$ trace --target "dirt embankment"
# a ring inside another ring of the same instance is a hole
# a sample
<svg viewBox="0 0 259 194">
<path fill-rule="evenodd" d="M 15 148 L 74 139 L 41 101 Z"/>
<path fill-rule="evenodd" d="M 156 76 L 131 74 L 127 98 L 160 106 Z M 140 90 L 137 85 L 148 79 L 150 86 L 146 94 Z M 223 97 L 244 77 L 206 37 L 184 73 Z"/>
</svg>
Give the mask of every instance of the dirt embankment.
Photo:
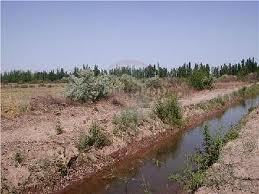
<svg viewBox="0 0 259 194">
<path fill-rule="evenodd" d="M 163 140 L 165 134 L 171 133 L 171 135 L 180 129 L 172 130 L 171 126 L 164 124 L 161 120 L 150 117 L 150 113 L 152 108 L 152 101 L 147 103 L 147 99 L 132 97 L 126 95 L 116 96 L 116 101 L 121 103 L 115 103 L 114 97 L 94 104 L 76 105 L 67 104 L 50 98 L 51 103 L 44 103 L 44 98 L 37 102 L 32 106 L 36 109 L 29 113 L 14 119 L 2 118 L 1 162 L 1 169 L 2 191 L 6 192 L 15 191 L 29 191 L 37 193 L 41 192 L 44 193 L 59 189 L 67 185 L 74 180 L 79 180 L 86 176 L 90 176 L 101 170 L 108 166 L 112 165 L 129 155 L 133 155 L 136 153 L 146 149 L 156 141 Z M 245 83 L 227 84 L 223 86 L 218 86 L 214 89 L 195 93 L 189 96 L 183 97 L 180 101 L 184 110 L 184 119 L 189 120 L 188 127 L 207 118 L 208 116 L 223 110 L 223 108 L 231 105 L 231 103 L 209 112 L 193 105 L 216 97 L 219 95 L 228 94 L 243 87 Z M 134 136 L 118 137 L 113 134 L 113 125 L 112 120 L 113 116 L 128 107 L 136 107 L 141 114 L 142 119 L 138 126 L 138 133 Z M 102 149 L 97 149 L 93 147 L 89 150 L 79 154 L 76 146 L 80 137 L 84 134 L 89 133 L 89 127 L 93 121 L 98 121 L 113 144 L 106 146 Z M 63 177 L 61 175 L 63 171 L 74 157 L 76 160 L 68 171 L 68 175 Z M 62 134 L 57 134 L 57 125 L 61 125 L 63 132 Z"/>
<path fill-rule="evenodd" d="M 221 153 L 220 158 L 207 172 L 205 182 L 205 186 L 200 188 L 196 193 L 198 194 L 217 193 L 236 193 L 259 193 L 259 107 L 258 107 L 250 113 L 242 122 L 242 126 L 240 130 L 240 135 L 237 139 L 230 142 L 225 145 Z"/>
</svg>

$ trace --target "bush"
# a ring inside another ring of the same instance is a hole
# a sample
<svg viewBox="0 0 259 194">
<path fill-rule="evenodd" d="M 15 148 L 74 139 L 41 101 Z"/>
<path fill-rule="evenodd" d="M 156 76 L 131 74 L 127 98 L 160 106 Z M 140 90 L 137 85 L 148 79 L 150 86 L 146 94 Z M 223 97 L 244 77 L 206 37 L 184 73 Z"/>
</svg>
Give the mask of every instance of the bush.
<svg viewBox="0 0 259 194">
<path fill-rule="evenodd" d="M 208 89 L 212 87 L 213 80 L 211 76 L 208 75 L 205 71 L 201 70 L 196 70 L 196 72 L 195 70 L 190 78 L 190 85 L 195 88 L 199 90 Z"/>
<path fill-rule="evenodd" d="M 158 89 L 162 87 L 162 85 L 161 80 L 157 77 L 151 77 L 153 78 L 149 78 L 145 81 L 145 85 L 147 88 L 154 89 Z"/>
<path fill-rule="evenodd" d="M 96 101 L 108 95 L 109 87 L 109 81 L 107 76 L 101 76 L 103 75 L 98 76 L 94 76 L 94 72 L 91 70 L 83 70 L 78 73 L 78 77 L 74 76 L 75 75 L 70 76 L 68 85 L 67 85 L 65 94 L 66 96 L 74 101 L 84 102 L 91 101 Z"/>
<path fill-rule="evenodd" d="M 110 141 L 103 132 L 103 130 L 98 124 L 94 122 L 91 126 L 90 129 L 90 133 L 89 135 L 85 135 L 81 137 L 79 141 L 78 146 L 79 151 L 83 151 L 90 148 L 90 147 L 94 146 L 97 148 L 101 148 L 105 146 L 110 144 Z"/>
<path fill-rule="evenodd" d="M 137 79 L 131 76 L 124 74 L 120 77 L 119 81 L 120 80 L 123 85 L 123 89 L 124 91 L 129 93 L 131 92 L 135 92 L 141 90 L 141 86 Z"/>
<path fill-rule="evenodd" d="M 113 123 L 115 126 L 114 132 L 116 133 L 119 132 L 132 132 L 130 131 L 136 132 L 136 128 L 139 122 L 139 115 L 137 111 L 133 109 L 127 109 L 123 111 L 118 115 L 115 115 L 113 119 Z"/>
<path fill-rule="evenodd" d="M 171 96 L 169 97 L 163 101 L 158 101 L 153 110 L 156 115 L 164 122 L 173 125 L 181 125 L 182 123 L 182 117 L 181 108 L 176 97 L 177 96 Z"/>
<path fill-rule="evenodd" d="M 20 152 L 16 152 L 14 158 L 15 162 L 18 162 L 16 163 L 21 164 L 23 160 L 23 157 L 21 153 Z"/>
</svg>

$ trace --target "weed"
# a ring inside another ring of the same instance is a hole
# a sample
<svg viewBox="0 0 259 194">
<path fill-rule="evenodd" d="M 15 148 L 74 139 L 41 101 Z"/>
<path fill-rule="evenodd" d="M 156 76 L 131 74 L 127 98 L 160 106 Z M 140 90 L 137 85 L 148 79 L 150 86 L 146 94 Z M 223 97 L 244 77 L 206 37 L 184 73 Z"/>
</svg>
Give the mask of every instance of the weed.
<svg viewBox="0 0 259 194">
<path fill-rule="evenodd" d="M 56 129 L 55 127 L 57 135 L 59 135 L 63 133 L 63 126 L 62 128 L 61 123 L 59 120 L 56 125 Z"/>
<path fill-rule="evenodd" d="M 68 174 L 68 170 L 67 167 L 64 162 L 60 159 L 56 161 L 55 161 L 57 168 L 58 166 L 58 172 L 61 174 L 59 175 L 63 177 L 66 176 Z"/>
<path fill-rule="evenodd" d="M 22 163 L 24 158 L 23 157 L 21 153 L 22 152 L 16 152 L 14 156 L 14 159 L 16 163 L 21 164 Z"/>
<path fill-rule="evenodd" d="M 224 137 L 224 143 L 228 143 L 226 142 L 231 141 L 237 138 L 238 138 L 239 134 L 237 130 L 238 129 L 233 128 L 229 130 Z"/>
<path fill-rule="evenodd" d="M 171 95 L 163 101 L 158 101 L 154 108 L 154 113 L 164 122 L 173 125 L 181 125 L 182 123 L 182 117 L 181 108 L 176 97 Z"/>
<path fill-rule="evenodd" d="M 114 132 L 116 133 L 119 132 L 126 132 L 130 131 L 128 130 L 133 131 L 131 130 L 136 131 L 136 128 L 139 122 L 139 116 L 138 112 L 134 109 L 125 109 L 127 110 L 123 110 L 119 115 L 115 115 L 113 118 L 113 123 L 115 126 Z"/>
<path fill-rule="evenodd" d="M 90 147 L 94 146 L 97 148 L 101 148 L 105 146 L 110 144 L 110 141 L 102 131 L 104 130 L 95 122 L 91 125 L 90 129 L 90 133 L 89 135 L 85 135 L 81 137 L 77 146 L 79 150 L 79 151 L 83 151 L 89 149 L 90 149 Z"/>
<path fill-rule="evenodd" d="M 137 79 L 131 76 L 124 74 L 120 77 L 120 82 L 124 83 L 123 84 L 123 89 L 124 91 L 129 93 L 132 92 L 136 92 L 140 90 L 141 90 L 141 86 Z"/>
</svg>

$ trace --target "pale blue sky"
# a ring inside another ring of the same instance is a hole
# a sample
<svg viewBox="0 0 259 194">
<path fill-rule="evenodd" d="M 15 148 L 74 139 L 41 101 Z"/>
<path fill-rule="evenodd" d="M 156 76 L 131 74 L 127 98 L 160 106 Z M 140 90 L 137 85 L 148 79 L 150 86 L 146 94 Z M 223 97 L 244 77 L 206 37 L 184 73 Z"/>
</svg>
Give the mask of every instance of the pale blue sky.
<svg viewBox="0 0 259 194">
<path fill-rule="evenodd" d="M 253 57 L 259 58 L 259 2 L 66 2 L 1 2 L 1 12 L 2 30 L 1 57 L 2 71 L 13 69 L 24 69 L 41 70 L 62 67 L 70 69 L 79 64 L 96 64 L 106 68 L 118 61 L 128 59 L 141 61 L 145 63 L 157 63 L 169 67 L 177 66 L 189 61 L 209 63 L 217 65 L 227 62 L 237 62 L 243 58 Z"/>
</svg>

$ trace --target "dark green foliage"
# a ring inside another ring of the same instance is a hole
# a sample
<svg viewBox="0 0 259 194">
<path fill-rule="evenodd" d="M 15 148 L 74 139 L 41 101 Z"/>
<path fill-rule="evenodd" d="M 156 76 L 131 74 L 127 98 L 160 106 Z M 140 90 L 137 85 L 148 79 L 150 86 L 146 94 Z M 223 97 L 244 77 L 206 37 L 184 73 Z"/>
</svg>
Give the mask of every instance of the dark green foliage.
<svg viewBox="0 0 259 194">
<path fill-rule="evenodd" d="M 232 129 L 230 129 L 226 135 L 225 135 L 223 140 L 225 144 L 226 143 L 229 141 L 231 141 L 237 138 L 238 138 L 239 134 L 237 130 L 234 128 Z"/>
<path fill-rule="evenodd" d="M 128 66 L 116 68 L 109 70 L 109 74 L 106 70 L 101 69 L 96 65 L 92 68 L 87 65 L 84 65 L 80 68 L 76 66 L 71 73 L 65 72 L 63 68 L 49 71 L 36 72 L 16 70 L 8 72 L 1 73 L 1 79 L 2 83 L 24 83 L 28 82 L 32 83 L 51 82 L 62 82 L 63 78 L 69 77 L 69 75 L 73 75 L 78 76 L 78 73 L 82 70 L 87 70 L 92 69 L 94 73 L 94 76 L 105 75 L 112 75 L 121 76 L 125 74 L 139 79 L 146 78 L 156 77 L 157 76 L 161 78 L 166 77 L 170 77 L 189 78 L 195 71 L 200 70 L 205 71 L 208 75 L 212 75 L 215 77 L 219 77 L 223 75 L 236 75 L 241 78 L 251 73 L 255 73 L 259 74 L 259 68 L 257 63 L 254 58 L 249 58 L 246 60 L 243 59 L 240 63 L 234 64 L 224 64 L 219 67 L 212 67 L 208 64 L 204 65 L 202 64 L 194 64 L 194 68 L 190 62 L 187 64 L 185 63 L 181 66 L 177 68 L 169 69 L 160 66 L 159 64 L 155 65 L 149 65 L 143 68 L 135 68 L 133 63 L 131 66 L 133 67 Z M 66 80 L 63 81 L 66 82 Z"/>
<path fill-rule="evenodd" d="M 21 153 L 20 152 L 16 152 L 14 158 L 15 162 L 18 162 L 16 163 L 21 164 L 23 160 L 23 157 Z"/>
<path fill-rule="evenodd" d="M 195 70 L 191 76 L 190 79 L 190 85 L 195 88 L 199 90 L 208 89 L 212 87 L 213 80 L 212 78 L 206 71 L 202 70 Z"/>
<path fill-rule="evenodd" d="M 90 129 L 90 133 L 89 135 L 85 135 L 81 137 L 79 141 L 78 146 L 79 151 L 83 151 L 90 148 L 90 147 L 94 146 L 97 148 L 101 148 L 105 146 L 110 144 L 110 141 L 103 132 L 103 130 L 98 124 L 94 122 L 91 126 Z"/>
<path fill-rule="evenodd" d="M 157 116 L 159 118 L 164 122 L 173 125 L 181 125 L 182 123 L 182 114 L 180 105 L 179 105 L 177 97 L 172 95 L 167 98 L 163 100 L 159 100 L 156 104 L 153 110 L 154 112 Z"/>
</svg>

